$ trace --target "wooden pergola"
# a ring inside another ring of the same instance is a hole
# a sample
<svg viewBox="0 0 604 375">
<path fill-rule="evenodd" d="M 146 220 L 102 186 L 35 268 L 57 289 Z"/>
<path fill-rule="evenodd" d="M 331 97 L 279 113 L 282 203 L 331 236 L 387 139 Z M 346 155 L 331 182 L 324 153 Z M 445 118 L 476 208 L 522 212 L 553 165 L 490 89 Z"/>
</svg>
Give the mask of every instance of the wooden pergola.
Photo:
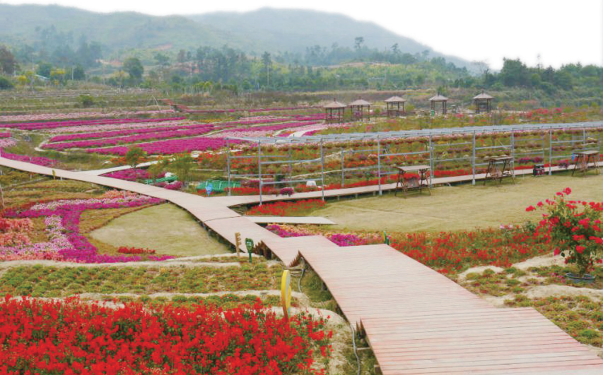
<svg viewBox="0 0 604 375">
<path fill-rule="evenodd" d="M 342 122 L 344 117 L 344 112 L 347 106 L 344 104 L 339 102 L 334 99 L 333 102 L 327 104 L 324 107 L 326 114 L 326 119 L 325 117 L 326 122 Z"/>
<path fill-rule="evenodd" d="M 394 96 L 385 100 L 386 104 L 387 112 L 387 117 L 395 117 L 400 116 L 405 114 L 405 105 L 406 99 L 402 98 L 398 96 Z M 401 109 L 402 106 L 402 111 Z"/>
<path fill-rule="evenodd" d="M 361 99 L 359 99 L 349 104 L 353 120 L 362 120 L 365 116 L 365 112 L 368 120 L 370 117 L 370 109 L 371 103 Z"/>
<path fill-rule="evenodd" d="M 438 113 L 437 103 L 442 103 L 441 114 L 444 114 L 443 115 L 447 113 L 447 104 L 448 98 L 439 94 L 436 95 L 429 99 L 430 103 L 430 107 L 433 112 Z"/>
<path fill-rule="evenodd" d="M 473 98 L 474 103 L 476 106 L 476 113 L 487 112 L 491 112 L 492 106 L 491 102 L 493 98 L 493 97 L 487 94 L 483 91 L 482 93 L 478 95 Z"/>
</svg>

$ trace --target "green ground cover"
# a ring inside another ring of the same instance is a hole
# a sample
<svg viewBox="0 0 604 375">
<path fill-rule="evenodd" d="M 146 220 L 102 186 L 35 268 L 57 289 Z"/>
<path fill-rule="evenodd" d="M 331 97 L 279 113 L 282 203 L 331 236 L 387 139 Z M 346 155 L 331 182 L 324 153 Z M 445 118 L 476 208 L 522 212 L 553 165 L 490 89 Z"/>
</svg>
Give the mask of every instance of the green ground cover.
<svg viewBox="0 0 604 375">
<path fill-rule="evenodd" d="M 512 183 L 509 179 L 501 184 L 488 184 L 484 186 L 480 181 L 474 186 L 467 184 L 455 186 L 439 186 L 433 189 L 430 196 L 426 193 L 411 192 L 405 197 L 401 194 L 388 193 L 383 196 L 343 200 L 338 202 L 332 201 L 324 208 L 312 211 L 308 215 L 325 217 L 337 223 L 331 230 L 356 230 L 409 232 L 414 231 L 451 231 L 490 227 L 511 224 L 522 224 L 534 218 L 534 214 L 525 212 L 525 208 L 540 199 L 550 198 L 558 191 L 569 186 L 573 191 L 571 198 L 575 200 L 601 201 L 603 192 L 601 175 L 590 174 L 583 177 L 579 176 L 557 175 L 537 177 L 528 176 L 516 178 L 516 183 Z"/>
<path fill-rule="evenodd" d="M 148 294 L 161 292 L 182 293 L 206 293 L 223 291 L 260 290 L 278 289 L 278 280 L 282 272 L 281 267 L 269 267 L 264 263 L 220 268 L 199 266 L 193 267 L 164 267 L 160 265 L 153 267 L 59 267 L 31 266 L 10 267 L 0 278 L 0 294 L 23 295 L 31 295 L 35 297 L 65 297 L 76 294 L 89 293 L 125 293 Z"/>
</svg>

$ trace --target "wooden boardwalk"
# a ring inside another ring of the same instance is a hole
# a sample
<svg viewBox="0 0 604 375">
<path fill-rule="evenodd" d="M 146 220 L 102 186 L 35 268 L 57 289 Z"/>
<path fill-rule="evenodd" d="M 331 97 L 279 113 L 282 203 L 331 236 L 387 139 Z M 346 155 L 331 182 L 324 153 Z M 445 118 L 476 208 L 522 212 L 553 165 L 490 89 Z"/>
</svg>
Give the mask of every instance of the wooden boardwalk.
<svg viewBox="0 0 604 375">
<path fill-rule="evenodd" d="M 243 238 L 252 238 L 256 242 L 263 241 L 270 250 L 287 265 L 295 265 L 303 259 L 306 264 L 315 270 L 330 291 L 346 318 L 365 334 L 384 375 L 407 374 L 486 374 L 589 375 L 602 374 L 602 360 L 564 332 L 532 308 L 496 308 L 444 276 L 386 245 L 374 245 L 351 247 L 339 247 L 322 236 L 281 238 L 228 208 L 229 200 L 203 197 L 141 184 L 75 172 L 55 170 L 57 176 L 136 192 L 168 200 L 192 213 L 198 220 L 234 244 L 234 231 L 240 232 Z M 0 165 L 52 176 L 52 169 L 0 158 Z M 344 195 L 351 192 L 329 191 L 336 196 L 339 192 Z M 301 193 L 295 198 L 305 198 Z"/>
</svg>

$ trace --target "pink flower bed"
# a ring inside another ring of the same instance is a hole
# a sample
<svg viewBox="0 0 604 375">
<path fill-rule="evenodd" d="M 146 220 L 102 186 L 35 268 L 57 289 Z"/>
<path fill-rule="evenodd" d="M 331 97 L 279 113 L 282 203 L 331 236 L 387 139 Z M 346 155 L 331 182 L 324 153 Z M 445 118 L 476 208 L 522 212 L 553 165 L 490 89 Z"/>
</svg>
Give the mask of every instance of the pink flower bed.
<svg viewBox="0 0 604 375">
<path fill-rule="evenodd" d="M 163 155 L 187 152 L 195 151 L 214 150 L 225 147 L 226 143 L 224 139 L 217 138 L 199 137 L 200 138 L 178 139 L 139 144 L 139 146 L 150 155 Z M 87 152 L 94 153 L 125 156 L 128 151 L 128 147 L 124 146 L 116 146 L 118 147 L 88 149 Z M 230 141 L 228 144 L 243 143 L 239 141 Z"/>
<path fill-rule="evenodd" d="M 162 115 L 172 113 L 175 111 L 171 110 L 147 111 L 124 111 L 120 112 L 116 111 L 103 113 L 99 112 L 84 112 L 39 114 L 17 115 L 6 115 L 0 116 L 0 124 L 4 123 L 15 122 L 47 121 L 53 120 L 68 119 L 95 118 L 102 118 L 124 116 L 156 115 Z"/>
<path fill-rule="evenodd" d="M 156 131 L 147 133 L 121 137 L 77 141 L 60 143 L 52 143 L 44 145 L 43 147 L 48 149 L 63 150 L 71 148 L 82 148 L 99 147 L 112 146 L 120 144 L 126 144 L 143 142 L 153 140 L 159 140 L 169 138 L 177 138 L 194 136 L 206 134 L 215 128 L 213 125 L 205 125 L 191 129 L 163 131 Z"/>
<path fill-rule="evenodd" d="M 37 204 L 25 210 L 14 210 L 10 209 L 6 211 L 6 216 L 26 218 L 44 217 L 47 231 L 50 241 L 31 244 L 22 244 L 15 246 L 6 246 L 0 247 L 0 260 L 47 259 L 86 263 L 103 263 L 130 262 L 144 260 L 139 256 L 131 256 L 98 254 L 97 250 L 79 230 L 80 217 L 83 211 L 91 209 L 99 209 L 129 207 L 136 207 L 161 203 L 161 199 L 153 198 L 125 192 L 110 192 L 101 198 L 72 200 L 61 200 Z M 149 260 L 155 260 L 159 261 L 174 258 L 170 256 L 161 256 L 159 257 L 149 257 Z"/>
<path fill-rule="evenodd" d="M 44 157 L 40 157 L 23 155 L 14 154 L 6 152 L 1 149 L 0 156 L 12 160 L 26 162 L 43 166 L 50 167 L 57 165 L 59 162 L 55 160 Z"/>
</svg>

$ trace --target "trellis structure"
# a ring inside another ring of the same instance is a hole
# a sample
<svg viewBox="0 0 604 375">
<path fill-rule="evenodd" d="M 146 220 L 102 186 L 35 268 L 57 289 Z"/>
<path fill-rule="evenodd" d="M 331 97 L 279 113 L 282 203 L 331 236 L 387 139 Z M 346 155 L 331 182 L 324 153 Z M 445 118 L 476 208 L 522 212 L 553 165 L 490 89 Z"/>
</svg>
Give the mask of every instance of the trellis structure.
<svg viewBox="0 0 604 375">
<path fill-rule="evenodd" d="M 438 170 L 442 163 L 459 163 L 471 168 L 472 184 L 476 183 L 476 175 L 487 166 L 489 157 L 512 156 L 512 171 L 515 163 L 524 159 L 549 161 L 549 174 L 552 174 L 552 165 L 563 159 L 570 159 L 573 152 L 596 150 L 602 152 L 602 121 L 582 123 L 482 126 L 370 133 L 356 133 L 298 137 L 227 138 L 227 147 L 231 140 L 250 142 L 248 149 L 256 154 L 242 155 L 228 147 L 227 158 L 227 174 L 229 183 L 234 179 L 253 179 L 258 181 L 261 202 L 267 187 L 282 187 L 314 180 L 320 187 L 326 186 L 326 180 L 337 181 L 343 187 L 348 177 L 377 177 L 380 196 L 385 178 L 396 173 L 385 161 L 397 160 L 406 165 L 417 163 L 430 165 L 432 171 Z M 344 161 L 351 155 L 358 155 L 374 163 L 346 168 Z M 256 173 L 240 173 L 231 166 L 242 158 L 245 164 L 256 164 Z M 396 142 L 414 140 L 418 146 L 413 150 L 396 153 Z M 292 166 L 306 166 L 308 173 L 295 175 Z M 557 136 L 559 131 L 570 132 L 571 138 L 564 140 Z M 303 157 L 294 157 L 293 150 L 305 150 Z M 486 144 L 484 140 L 489 140 L 492 144 Z"/>
</svg>

